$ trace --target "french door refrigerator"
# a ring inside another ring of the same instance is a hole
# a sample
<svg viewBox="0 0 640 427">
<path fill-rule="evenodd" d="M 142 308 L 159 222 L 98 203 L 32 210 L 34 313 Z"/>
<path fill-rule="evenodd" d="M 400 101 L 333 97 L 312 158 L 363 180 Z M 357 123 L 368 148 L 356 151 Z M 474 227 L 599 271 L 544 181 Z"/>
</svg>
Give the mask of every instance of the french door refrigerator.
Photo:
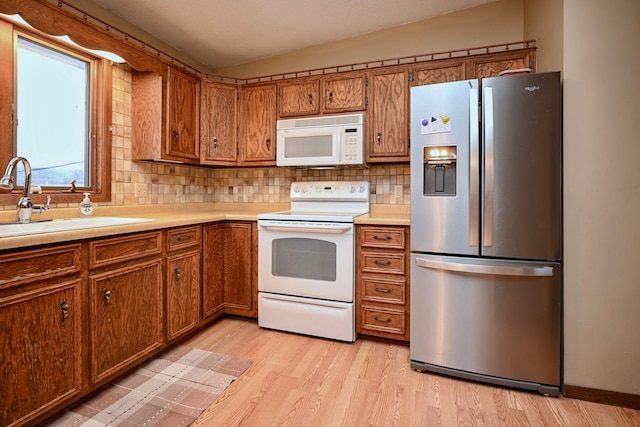
<svg viewBox="0 0 640 427">
<path fill-rule="evenodd" d="M 538 391 L 544 394 L 559 395 L 562 382 L 562 109 L 560 73 L 554 72 L 499 77 L 420 86 L 411 88 L 411 280 L 410 356 L 412 368 L 486 382 Z"/>
</svg>

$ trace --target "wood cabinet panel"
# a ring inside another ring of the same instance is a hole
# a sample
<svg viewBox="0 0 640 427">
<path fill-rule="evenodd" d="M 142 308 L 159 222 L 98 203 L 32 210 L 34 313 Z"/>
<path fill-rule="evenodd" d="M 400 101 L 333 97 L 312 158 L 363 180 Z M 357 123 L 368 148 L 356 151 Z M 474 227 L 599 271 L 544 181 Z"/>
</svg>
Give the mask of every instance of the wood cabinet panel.
<svg viewBox="0 0 640 427">
<path fill-rule="evenodd" d="M 89 275 L 90 318 L 92 327 L 90 348 L 92 365 L 91 378 L 93 384 L 118 373 L 159 349 L 163 345 L 162 332 L 162 259 L 158 258 L 123 267 L 110 268 L 107 272 Z"/>
<path fill-rule="evenodd" d="M 99 240 L 89 242 L 89 267 L 94 268 L 159 254 L 162 252 L 162 234 L 160 231 L 152 232 Z"/>
<path fill-rule="evenodd" d="M 382 162 L 404 162 L 409 161 L 409 127 L 408 122 L 409 96 L 408 67 L 404 67 L 395 69 L 371 72 L 370 80 L 371 84 L 370 95 L 370 110 L 366 152 L 366 158 L 369 163 Z"/>
<path fill-rule="evenodd" d="M 413 85 L 416 86 L 464 80 L 466 75 L 466 63 L 462 60 L 431 63 L 423 66 L 414 66 L 412 70 L 413 74 Z"/>
<path fill-rule="evenodd" d="M 253 251 L 252 244 L 252 224 L 241 222 L 230 222 L 225 225 L 225 260 L 224 264 L 225 274 L 225 285 L 224 289 L 225 309 L 226 313 L 245 315 L 251 315 L 253 310 L 253 306 L 256 302 L 253 297 L 252 282 L 252 272 L 254 268 L 251 255 Z"/>
<path fill-rule="evenodd" d="M 224 222 L 203 226 L 202 273 L 202 315 L 203 319 L 208 319 L 216 317 L 223 314 L 224 310 L 224 285 L 225 275 L 224 264 L 225 242 L 225 231 Z"/>
<path fill-rule="evenodd" d="M 336 113 L 343 112 L 362 111 L 366 109 L 366 75 L 363 73 L 348 73 L 346 74 L 338 74 L 334 76 L 326 77 L 322 79 L 322 109 L 323 113 Z"/>
<path fill-rule="evenodd" d="M 239 90 L 237 85 L 223 84 L 203 80 L 201 88 L 200 135 L 201 164 L 214 165 L 235 165 L 237 161 L 238 145 L 238 98 Z"/>
<path fill-rule="evenodd" d="M 16 286 L 33 281 L 46 279 L 74 273 L 79 273 L 81 268 L 81 244 L 74 244 L 72 245 L 58 246 L 50 248 L 22 251 L 15 253 L 0 254 L 0 289 L 4 289 Z"/>
<path fill-rule="evenodd" d="M 199 314 L 200 310 L 200 247 L 195 250 L 167 257 L 167 262 L 165 282 L 166 316 L 166 331 L 167 341 L 171 341 L 194 329 L 198 325 L 200 318 Z"/>
<path fill-rule="evenodd" d="M 470 65 L 469 69 L 470 73 L 467 77 L 467 79 L 489 77 L 496 77 L 501 71 L 526 68 L 531 68 L 535 73 L 535 49 L 524 49 L 515 51 L 478 56 L 469 60 Z"/>
<path fill-rule="evenodd" d="M 314 115 L 320 113 L 319 90 L 319 79 L 315 78 L 311 79 L 295 79 L 278 84 L 279 96 L 279 117 L 286 117 L 310 115 Z"/>
<path fill-rule="evenodd" d="M 241 119 L 242 151 L 241 164 L 249 166 L 275 166 L 276 158 L 276 84 L 259 86 L 251 86 L 243 89 L 243 98 Z"/>
<path fill-rule="evenodd" d="M 198 163 L 200 158 L 199 147 L 199 131 L 198 127 L 199 109 L 199 80 L 173 68 L 168 66 L 168 101 L 166 104 L 167 118 L 166 152 L 168 158 L 181 159 Z"/>
<path fill-rule="evenodd" d="M 80 393 L 82 384 L 82 363 L 83 359 L 81 311 L 82 303 L 81 279 L 73 279 L 65 281 L 44 285 L 36 290 L 16 294 L 9 297 L 0 299 L 0 324 L 3 328 L 0 338 L 0 390 L 2 390 L 2 410 L 0 410 L 0 425 L 19 424 L 26 423 L 41 413 Z"/>
</svg>

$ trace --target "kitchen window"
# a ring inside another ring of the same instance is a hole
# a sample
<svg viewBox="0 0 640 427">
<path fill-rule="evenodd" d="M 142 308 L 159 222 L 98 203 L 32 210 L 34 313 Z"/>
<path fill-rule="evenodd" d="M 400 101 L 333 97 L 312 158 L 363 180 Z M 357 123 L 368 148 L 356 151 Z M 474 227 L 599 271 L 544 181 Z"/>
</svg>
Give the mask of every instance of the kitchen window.
<svg viewBox="0 0 640 427">
<path fill-rule="evenodd" d="M 43 192 L 52 196 L 52 203 L 80 202 L 83 192 L 90 192 L 94 201 L 110 201 L 111 140 L 108 125 L 111 114 L 111 64 L 105 60 L 38 33 L 15 28 L 12 38 L 13 73 L 0 77 L 0 85 L 13 95 L 11 122 L 6 128 L 11 131 L 9 135 L 0 135 L 0 150 L 6 154 L 0 155 L 1 167 L 5 167 L 11 157 L 22 156 L 28 160 L 32 168 L 32 185 L 41 187 Z M 15 194 L 9 195 L 5 193 L 0 195 L 0 203 L 7 205 L 15 202 Z M 17 184 L 22 186 L 24 179 L 24 170 L 19 166 Z M 20 188 L 13 193 L 21 193 Z"/>
</svg>

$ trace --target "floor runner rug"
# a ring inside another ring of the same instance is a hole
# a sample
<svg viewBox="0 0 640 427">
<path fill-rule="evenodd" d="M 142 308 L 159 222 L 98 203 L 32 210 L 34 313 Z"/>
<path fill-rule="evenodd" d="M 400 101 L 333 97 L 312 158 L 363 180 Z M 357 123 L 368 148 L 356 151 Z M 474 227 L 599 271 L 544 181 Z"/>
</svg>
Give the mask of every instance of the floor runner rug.
<svg viewBox="0 0 640 427">
<path fill-rule="evenodd" d="M 250 366 L 251 361 L 244 359 L 182 346 L 177 346 L 145 363 L 126 376 L 114 382 L 88 399 L 62 413 L 46 425 L 59 427 L 64 426 L 97 426 L 188 426 L 237 378 Z"/>
</svg>

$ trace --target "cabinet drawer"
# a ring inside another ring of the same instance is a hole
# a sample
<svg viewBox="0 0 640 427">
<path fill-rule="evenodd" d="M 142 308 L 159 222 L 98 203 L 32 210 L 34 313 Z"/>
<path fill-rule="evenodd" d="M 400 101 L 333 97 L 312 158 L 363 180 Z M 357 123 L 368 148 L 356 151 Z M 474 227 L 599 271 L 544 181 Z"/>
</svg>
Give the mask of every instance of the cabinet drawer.
<svg viewBox="0 0 640 427">
<path fill-rule="evenodd" d="M 367 277 L 363 277 L 361 281 L 362 297 L 362 301 L 367 301 L 402 305 L 406 305 L 406 281 L 403 279 L 396 280 L 390 279 L 382 279 Z"/>
<path fill-rule="evenodd" d="M 156 254 L 160 254 L 162 250 L 162 234 L 159 230 L 158 232 L 145 233 L 89 242 L 89 267 L 94 268 L 108 265 L 120 262 L 137 259 Z"/>
<path fill-rule="evenodd" d="M 361 247 L 373 247 L 395 249 L 405 249 L 406 244 L 405 241 L 405 228 L 367 227 L 361 227 Z"/>
<path fill-rule="evenodd" d="M 400 335 L 405 335 L 406 326 L 404 310 L 391 309 L 387 308 L 367 306 L 366 305 L 361 308 L 362 313 L 361 320 L 361 329 L 363 330 L 382 332 Z"/>
<path fill-rule="evenodd" d="M 362 270 L 364 272 L 394 274 L 405 275 L 405 257 L 404 253 L 385 253 L 363 252 L 361 254 Z"/>
<path fill-rule="evenodd" d="M 0 256 L 0 289 L 7 288 L 34 281 L 38 279 L 55 277 L 79 272 L 81 268 L 81 244 L 75 244 L 51 248 L 23 251 L 16 253 L 5 254 Z"/>
<path fill-rule="evenodd" d="M 195 246 L 200 244 L 200 236 L 199 227 L 196 226 L 192 227 L 184 227 L 168 230 L 166 234 L 166 245 L 168 252 L 188 247 Z"/>
</svg>

